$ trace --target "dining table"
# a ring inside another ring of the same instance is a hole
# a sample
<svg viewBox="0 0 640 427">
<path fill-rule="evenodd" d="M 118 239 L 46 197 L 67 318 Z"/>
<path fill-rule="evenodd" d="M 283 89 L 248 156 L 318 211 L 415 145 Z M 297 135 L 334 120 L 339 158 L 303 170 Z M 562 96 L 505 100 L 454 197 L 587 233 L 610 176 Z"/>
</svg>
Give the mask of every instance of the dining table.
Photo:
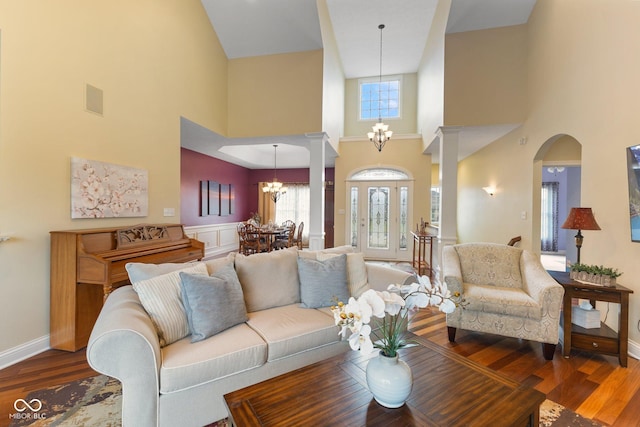
<svg viewBox="0 0 640 427">
<path fill-rule="evenodd" d="M 285 227 L 272 227 L 267 225 L 260 227 L 260 234 L 264 236 L 268 247 L 268 252 L 272 251 L 272 246 L 277 237 L 281 235 L 287 231 Z"/>
</svg>

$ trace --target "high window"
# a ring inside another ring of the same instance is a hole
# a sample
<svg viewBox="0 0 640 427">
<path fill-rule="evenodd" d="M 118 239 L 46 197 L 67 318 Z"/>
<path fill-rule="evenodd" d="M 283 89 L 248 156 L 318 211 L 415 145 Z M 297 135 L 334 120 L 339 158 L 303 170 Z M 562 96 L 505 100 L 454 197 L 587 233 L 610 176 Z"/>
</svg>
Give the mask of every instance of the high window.
<svg viewBox="0 0 640 427">
<path fill-rule="evenodd" d="M 360 95 L 360 120 L 397 119 L 401 117 L 400 110 L 401 76 L 386 76 L 388 77 L 359 79 Z"/>
</svg>

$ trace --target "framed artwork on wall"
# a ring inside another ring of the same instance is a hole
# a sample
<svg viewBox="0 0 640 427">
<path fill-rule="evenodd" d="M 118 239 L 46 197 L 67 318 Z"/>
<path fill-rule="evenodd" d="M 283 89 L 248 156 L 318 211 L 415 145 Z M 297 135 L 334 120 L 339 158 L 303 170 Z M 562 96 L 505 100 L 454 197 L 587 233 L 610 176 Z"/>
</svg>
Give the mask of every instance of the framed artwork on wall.
<svg viewBox="0 0 640 427">
<path fill-rule="evenodd" d="M 629 186 L 629 206 L 630 220 L 631 240 L 634 242 L 640 242 L 640 144 L 627 148 L 628 188 Z"/>
<path fill-rule="evenodd" d="M 228 216 L 230 213 L 230 184 L 220 184 L 220 216 Z"/>
<path fill-rule="evenodd" d="M 235 211 L 234 189 L 232 184 L 221 184 L 215 181 L 209 181 L 200 181 L 200 216 L 227 216 L 234 213 Z"/>
<path fill-rule="evenodd" d="M 148 172 L 142 169 L 73 157 L 71 161 L 71 219 L 84 218 L 140 217 L 148 216 Z"/>
<path fill-rule="evenodd" d="M 220 196 L 220 184 L 215 181 L 208 181 L 208 215 L 220 215 L 220 202 L 219 204 Z"/>
<path fill-rule="evenodd" d="M 208 214 L 209 205 L 208 188 L 208 181 L 200 181 L 200 216 L 207 216 Z"/>
</svg>

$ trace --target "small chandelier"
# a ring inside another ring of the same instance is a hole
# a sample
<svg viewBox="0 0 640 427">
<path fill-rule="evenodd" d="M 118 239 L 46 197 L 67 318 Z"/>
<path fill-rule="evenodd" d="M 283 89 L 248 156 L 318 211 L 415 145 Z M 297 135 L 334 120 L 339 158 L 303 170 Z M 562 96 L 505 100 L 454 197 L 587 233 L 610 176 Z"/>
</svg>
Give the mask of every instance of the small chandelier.
<svg viewBox="0 0 640 427">
<path fill-rule="evenodd" d="M 274 144 L 274 178 L 272 182 L 268 182 L 263 185 L 262 190 L 264 193 L 268 193 L 271 200 L 275 203 L 279 200 L 282 195 L 286 194 L 287 190 L 287 187 L 277 180 L 276 172 L 277 168 L 277 144 Z"/>
<path fill-rule="evenodd" d="M 377 149 L 380 153 L 384 146 L 387 141 L 391 138 L 393 132 L 388 129 L 388 125 L 386 125 L 382 122 L 380 105 L 380 101 L 378 101 L 379 118 L 378 122 L 372 128 L 373 131 L 368 133 L 367 136 Z M 377 27 L 380 29 L 380 60 L 379 79 L 379 83 L 381 86 L 382 70 L 382 31 L 385 27 L 385 24 L 381 24 Z"/>
</svg>

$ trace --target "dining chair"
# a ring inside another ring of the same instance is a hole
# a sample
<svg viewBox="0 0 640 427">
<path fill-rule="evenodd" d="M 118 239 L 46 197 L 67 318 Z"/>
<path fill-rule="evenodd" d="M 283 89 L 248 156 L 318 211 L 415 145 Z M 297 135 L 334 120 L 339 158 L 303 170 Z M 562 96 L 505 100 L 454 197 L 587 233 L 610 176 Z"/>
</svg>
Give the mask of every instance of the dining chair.
<svg viewBox="0 0 640 427">
<path fill-rule="evenodd" d="M 303 246 L 303 236 L 304 222 L 301 221 L 297 228 L 297 236 L 295 240 L 295 243 L 298 247 L 298 249 L 302 250 Z"/>
<path fill-rule="evenodd" d="M 285 230 L 282 234 L 278 235 L 272 244 L 272 248 L 277 250 L 278 249 L 288 248 L 294 245 L 296 225 L 293 221 L 287 219 L 282 225 Z"/>
<path fill-rule="evenodd" d="M 244 223 L 238 223 L 237 227 L 238 239 L 239 237 L 238 246 L 238 252 L 244 254 L 244 244 L 246 240 L 246 227 Z"/>
<path fill-rule="evenodd" d="M 261 234 L 261 229 L 251 224 L 245 224 L 245 239 L 243 245 L 244 249 L 243 253 L 246 255 L 268 251 L 269 247 L 267 241 Z"/>
</svg>

